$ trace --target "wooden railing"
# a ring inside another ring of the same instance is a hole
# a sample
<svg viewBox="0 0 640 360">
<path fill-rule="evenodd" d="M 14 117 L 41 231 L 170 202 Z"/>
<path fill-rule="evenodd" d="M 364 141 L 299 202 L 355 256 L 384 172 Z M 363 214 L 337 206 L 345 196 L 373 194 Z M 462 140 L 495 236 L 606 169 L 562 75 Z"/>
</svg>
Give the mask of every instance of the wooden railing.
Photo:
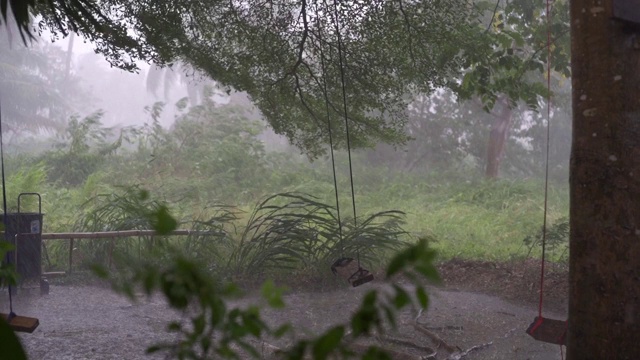
<svg viewBox="0 0 640 360">
<path fill-rule="evenodd" d="M 81 239 L 112 239 L 128 237 L 155 236 L 171 236 L 208 235 L 221 235 L 221 233 L 209 231 L 183 230 L 175 230 L 167 234 L 158 235 L 156 231 L 152 230 L 125 230 L 121 231 L 89 232 L 48 233 L 43 233 L 41 237 L 43 241 L 50 240 L 69 240 L 69 257 L 68 272 L 72 272 L 73 258 L 74 241 Z M 113 242 L 109 252 L 109 265 L 111 262 L 113 247 Z M 55 273 L 46 273 L 50 275 Z"/>
</svg>

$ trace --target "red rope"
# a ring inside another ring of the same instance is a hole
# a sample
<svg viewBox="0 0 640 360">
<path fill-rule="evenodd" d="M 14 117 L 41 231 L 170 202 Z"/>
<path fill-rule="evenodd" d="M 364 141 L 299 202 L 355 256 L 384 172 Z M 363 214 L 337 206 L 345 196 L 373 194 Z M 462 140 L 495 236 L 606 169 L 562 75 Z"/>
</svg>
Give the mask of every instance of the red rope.
<svg viewBox="0 0 640 360">
<path fill-rule="evenodd" d="M 551 21 L 551 13 L 550 15 L 551 5 L 550 0 L 546 0 L 547 30 L 547 62 L 546 66 L 547 84 L 547 125 L 546 144 L 545 175 L 544 198 L 544 209 L 543 222 L 542 245 L 541 267 L 540 282 L 539 307 L 539 318 L 542 319 L 543 297 L 545 266 L 546 243 L 547 227 L 548 190 L 549 166 L 550 133 L 550 123 L 551 109 L 550 105 L 551 99 Z"/>
</svg>

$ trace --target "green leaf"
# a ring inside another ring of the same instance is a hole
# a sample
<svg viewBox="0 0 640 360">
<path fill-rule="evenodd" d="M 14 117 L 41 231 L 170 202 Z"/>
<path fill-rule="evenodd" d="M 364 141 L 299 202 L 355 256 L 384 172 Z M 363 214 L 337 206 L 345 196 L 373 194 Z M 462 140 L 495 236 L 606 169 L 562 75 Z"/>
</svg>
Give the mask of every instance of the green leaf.
<svg viewBox="0 0 640 360">
<path fill-rule="evenodd" d="M 182 329 L 182 327 L 180 323 L 173 321 L 175 322 L 170 322 L 167 327 L 167 330 L 171 332 L 180 332 Z"/>
<path fill-rule="evenodd" d="M 19 339 L 9 325 L 4 319 L 0 318 L 0 351 L 2 354 L 2 360 L 27 360 L 26 354 Z"/>
<path fill-rule="evenodd" d="M 417 286 L 415 292 L 416 292 L 416 296 L 421 307 L 421 308 L 425 309 L 427 308 L 429 303 L 429 299 L 427 294 L 425 290 L 422 286 Z"/>
<path fill-rule="evenodd" d="M 202 314 L 192 319 L 193 327 L 193 331 L 198 334 L 202 334 L 204 331 L 206 325 L 206 321 L 204 315 Z"/>
<path fill-rule="evenodd" d="M 98 277 L 102 279 L 107 279 L 109 276 L 108 270 L 104 266 L 97 264 L 92 264 L 91 267 L 91 271 Z"/>
<path fill-rule="evenodd" d="M 363 355 L 362 360 L 392 360 L 392 359 L 389 354 L 387 354 L 384 350 L 379 348 L 375 346 L 372 346 L 367 349 L 367 352 Z"/>
<path fill-rule="evenodd" d="M 393 301 L 394 306 L 398 309 L 400 309 L 407 305 L 411 303 L 411 299 L 407 292 L 399 286 L 394 284 L 393 286 L 396 292 Z"/>
<path fill-rule="evenodd" d="M 151 213 L 149 217 L 150 222 L 153 229 L 160 235 L 166 235 L 170 233 L 176 229 L 178 225 L 177 221 L 169 214 L 169 210 L 166 206 L 162 205 L 159 209 Z"/>
<path fill-rule="evenodd" d="M 390 277 L 396 274 L 402 270 L 405 269 L 411 257 L 411 253 L 406 250 L 395 255 L 390 262 L 387 268 L 387 277 Z"/>
<path fill-rule="evenodd" d="M 338 346 L 342 340 L 345 330 L 343 326 L 338 326 L 333 328 L 328 331 L 318 339 L 314 343 L 312 348 L 313 358 L 317 360 L 322 360 L 327 358 Z"/>
<path fill-rule="evenodd" d="M 147 190 L 143 189 L 140 189 L 138 193 L 138 199 L 141 201 L 145 201 L 149 199 L 149 193 Z"/>
<path fill-rule="evenodd" d="M 267 301 L 269 305 L 274 308 L 281 308 L 286 307 L 282 296 L 285 288 L 280 288 L 275 285 L 272 280 L 267 280 L 263 285 L 261 291 L 262 295 Z"/>
<path fill-rule="evenodd" d="M 206 336 L 203 336 L 200 341 L 202 350 L 205 354 L 209 352 L 210 349 L 212 344 L 212 340 L 210 337 Z"/>
<path fill-rule="evenodd" d="M 279 338 L 292 331 L 293 331 L 293 327 L 289 324 L 284 324 L 277 328 L 274 332 L 274 336 L 277 338 Z"/>
<path fill-rule="evenodd" d="M 160 345 L 153 345 L 149 347 L 148 347 L 146 351 L 147 354 L 152 354 L 160 351 L 164 349 L 164 346 Z"/>
<path fill-rule="evenodd" d="M 148 268 L 147 273 L 144 274 L 143 283 L 143 287 L 147 295 L 149 295 L 154 291 L 157 284 L 158 279 L 157 275 L 155 271 L 152 271 L 155 269 L 149 269 Z"/>
<path fill-rule="evenodd" d="M 259 338 L 263 329 L 266 327 L 260 319 L 259 313 L 259 309 L 256 307 L 251 307 L 242 314 L 242 324 L 247 332 L 257 338 Z"/>
</svg>

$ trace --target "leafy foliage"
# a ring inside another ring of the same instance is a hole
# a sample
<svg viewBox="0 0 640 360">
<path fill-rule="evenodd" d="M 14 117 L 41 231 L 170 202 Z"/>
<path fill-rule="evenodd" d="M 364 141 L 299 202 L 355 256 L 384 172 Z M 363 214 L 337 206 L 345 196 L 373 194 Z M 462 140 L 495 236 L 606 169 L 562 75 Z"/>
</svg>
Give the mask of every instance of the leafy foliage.
<svg viewBox="0 0 640 360">
<path fill-rule="evenodd" d="M 405 243 L 404 237 L 408 235 L 401 227 L 403 213 L 399 211 L 380 212 L 359 220 L 357 226 L 350 225 L 350 221 L 338 222 L 335 207 L 327 205 L 308 195 L 291 193 L 284 193 L 269 197 L 257 206 L 241 234 L 238 245 L 229 257 L 229 265 L 238 272 L 248 275 L 263 274 L 271 269 L 311 269 L 321 266 L 326 268 L 336 259 L 346 254 L 358 255 L 363 263 L 379 262 L 388 252 L 396 249 Z"/>
<path fill-rule="evenodd" d="M 77 104 L 86 99 L 78 78 L 72 74 L 67 74 L 65 70 L 65 55 L 61 49 L 50 44 L 35 44 L 29 48 L 19 43 L 12 43 L 11 32 L 17 30 L 13 24 L 9 24 L 0 34 L 0 46 L 4 49 L 0 54 L 0 90 L 2 90 L 2 109 L 3 131 L 7 134 L 13 135 L 38 134 L 44 132 L 56 132 L 64 129 L 64 119 L 76 110 Z"/>
<path fill-rule="evenodd" d="M 49 167 L 49 181 L 58 182 L 65 186 L 74 186 L 82 184 L 92 174 L 99 170 L 105 163 L 106 158 L 113 155 L 122 145 L 124 141 L 130 140 L 130 130 L 125 128 L 121 130 L 119 136 L 114 138 L 113 129 L 103 127 L 101 120 L 103 112 L 99 111 L 82 119 L 76 116 L 71 117 L 65 131 L 58 136 L 58 142 L 54 145 L 57 151 L 45 155 L 41 158 Z"/>
<path fill-rule="evenodd" d="M 179 60 L 204 73 L 227 88 L 247 92 L 276 132 L 284 135 L 312 157 L 322 153 L 328 137 L 326 121 L 332 121 L 337 145 L 345 144 L 343 121 L 345 116 L 349 118 L 354 146 L 366 146 L 378 141 L 401 143 L 407 139 L 402 131 L 407 95 L 419 91 L 430 93 L 435 87 L 446 85 L 449 74 L 458 74 L 466 56 L 465 47 L 475 32 L 476 13 L 466 0 L 439 2 L 408 2 L 373 0 L 355 3 L 343 3 L 319 1 L 281 1 L 245 4 L 239 1 L 204 3 L 190 0 L 172 1 L 170 6 L 163 2 L 151 1 L 136 2 L 106 1 L 96 5 L 80 1 L 69 5 L 51 0 L 29 3 L 20 8 L 26 13 L 29 4 L 34 13 L 42 16 L 41 27 L 52 31 L 54 36 L 65 35 L 69 25 L 94 43 L 98 52 L 103 54 L 115 66 L 130 70 L 136 69 L 135 60 L 143 60 L 160 65 L 171 65 Z M 127 33 L 125 23 L 134 30 Z"/>
<path fill-rule="evenodd" d="M 0 262 L 0 288 L 4 288 L 10 286 L 14 286 L 17 284 L 18 276 L 17 272 L 15 270 L 15 265 L 4 261 Z M 6 254 L 11 251 L 16 247 L 10 243 L 6 241 L 2 240 L 0 243 L 0 258 L 5 259 Z"/>
<path fill-rule="evenodd" d="M 145 263 L 132 263 L 132 276 L 123 280 L 112 280 L 115 289 L 135 300 L 134 289 L 140 288 L 148 295 L 160 291 L 172 307 L 182 311 L 187 321 L 171 322 L 166 329 L 178 335 L 176 342 L 152 345 L 148 352 L 164 351 L 180 359 L 206 359 L 214 357 L 235 359 L 242 358 L 261 358 L 258 342 L 266 338 L 281 338 L 295 330 L 287 323 L 273 327 L 260 318 L 260 308 L 253 306 L 242 308 L 228 308 L 228 300 L 236 297 L 240 294 L 237 287 L 231 284 L 225 285 L 203 270 L 203 266 L 178 255 L 161 267 Z M 279 357 L 287 359 L 302 359 L 307 353 L 315 359 L 326 359 L 332 356 L 346 357 L 353 355 L 348 345 L 358 339 L 371 335 L 373 331 L 384 332 L 386 327 L 395 325 L 395 312 L 413 304 L 409 293 L 400 286 L 394 286 L 391 293 L 382 293 L 372 289 L 365 295 L 362 303 L 349 322 L 332 328 L 314 338 L 302 340 L 281 351 Z M 417 307 L 425 309 L 428 305 L 428 297 L 417 276 L 437 281 L 437 273 L 433 264 L 434 252 L 427 247 L 426 241 L 422 240 L 410 246 L 393 259 L 387 272 L 389 276 L 400 274 L 408 277 L 416 282 Z M 279 307 L 283 306 L 282 290 L 267 281 L 262 288 L 262 293 L 271 306 Z M 385 350 L 372 346 L 362 358 L 367 359 L 376 354 L 380 359 Z M 97 266 L 95 272 L 107 278 L 107 271 Z"/>
<path fill-rule="evenodd" d="M 568 255 L 569 245 L 570 225 L 568 217 L 563 217 L 558 219 L 546 229 L 546 234 L 542 234 L 545 229 L 540 229 L 537 234 L 528 236 L 524 238 L 523 243 L 528 247 L 530 252 L 540 250 L 542 245 L 543 237 L 544 235 L 545 246 L 546 250 L 553 255 L 559 260 L 566 260 L 564 257 Z"/>
<path fill-rule="evenodd" d="M 168 240 L 144 239 L 144 256 L 154 258 L 154 254 L 164 259 L 178 249 L 203 263 L 205 267 L 223 278 L 231 278 L 237 281 L 254 281 L 265 276 L 273 276 L 283 269 L 303 273 L 326 271 L 334 260 L 345 255 L 358 256 L 363 263 L 378 264 L 391 253 L 407 243 L 409 234 L 401 228 L 404 214 L 399 211 L 388 211 L 376 213 L 359 219 L 358 226 L 351 225 L 349 220 L 339 225 L 335 208 L 305 194 L 285 193 L 271 196 L 259 203 L 244 225 L 240 225 L 240 211 L 229 206 L 219 205 L 209 206 L 208 217 L 180 223 L 181 227 L 190 227 L 196 231 L 183 242 L 177 243 Z M 159 229 L 165 235 L 178 225 L 168 214 L 168 209 L 161 201 L 149 199 L 145 193 L 135 187 L 109 196 L 99 196 L 87 202 L 85 213 L 76 224 L 76 231 L 105 231 L 147 229 Z M 92 262 L 105 263 L 104 255 L 110 253 L 115 245 L 106 241 L 83 242 L 82 250 L 87 254 L 93 254 Z M 135 251 L 133 242 L 119 241 L 116 250 L 118 254 L 129 258 Z"/>
<path fill-rule="evenodd" d="M 157 292 L 161 293 L 172 307 L 182 312 L 189 321 L 175 321 L 168 324 L 167 330 L 178 334 L 176 342 L 151 345 L 148 350 L 152 353 L 162 351 L 180 359 L 206 359 L 215 357 L 236 359 L 261 357 L 257 342 L 268 337 L 279 338 L 294 331 L 289 323 L 273 327 L 260 318 L 260 307 L 230 308 L 227 302 L 240 294 L 239 289 L 232 283 L 224 283 L 207 271 L 205 265 L 176 253 L 161 265 L 145 260 L 128 263 L 129 276 L 121 279 L 111 278 L 114 289 L 136 300 L 135 290 L 140 289 L 149 296 Z M 348 345 L 357 339 L 371 335 L 373 331 L 384 332 L 387 325 L 395 326 L 395 312 L 412 304 L 411 296 L 401 286 L 393 286 L 393 291 L 386 294 L 371 289 L 365 296 L 362 304 L 349 322 L 330 329 L 316 338 L 301 340 L 279 355 L 287 359 L 302 359 L 307 353 L 316 359 L 325 359 L 335 355 L 343 356 L 354 355 Z M 433 262 L 435 254 L 429 247 L 425 238 L 408 247 L 393 258 L 387 271 L 387 277 L 402 275 L 414 281 L 418 308 L 428 307 L 428 297 L 419 279 L 424 277 L 433 281 L 439 280 Z M 320 209 L 327 209 L 324 205 L 294 194 L 285 194 L 282 200 L 290 202 L 284 206 L 267 205 L 273 198 L 263 202 L 260 209 L 272 212 L 262 220 L 247 227 L 249 233 L 260 233 L 259 228 L 267 221 L 280 219 L 284 223 L 291 219 L 310 221 L 313 212 L 296 217 L 294 209 L 303 204 Z M 262 288 L 262 293 L 270 306 L 283 307 L 282 289 L 267 281 Z M 171 215 L 158 217 L 154 229 L 163 232 L 175 230 L 177 222 L 173 220 L 161 226 L 163 220 L 171 220 Z M 140 202 L 134 212 L 146 214 L 158 214 Z M 295 234 L 296 220 L 286 226 L 269 228 L 274 231 L 279 228 Z M 93 272 L 107 279 L 109 274 L 104 267 L 96 265 Z M 371 347 L 364 358 L 369 358 L 374 354 L 384 354 L 383 350 Z M 146 200 L 147 194 L 143 192 L 138 196 L 138 200 Z M 287 209 L 278 217 L 278 210 Z M 261 232 L 268 235 L 272 232 Z"/>
<path fill-rule="evenodd" d="M 489 1 L 478 1 L 478 8 L 491 14 L 489 26 L 482 30 L 482 36 L 475 41 L 476 51 L 470 52 L 469 62 L 465 64 L 466 71 L 460 84 L 451 83 L 451 87 L 464 99 L 479 96 L 486 110 L 490 111 L 501 94 L 506 94 L 513 108 L 520 99 L 533 109 L 538 108 L 540 97 L 545 97 L 548 93 L 546 86 L 539 76 L 531 75 L 544 73 L 547 60 L 547 36 L 553 36 L 549 55 L 553 60 L 553 70 L 562 76 L 568 77 L 570 73 L 569 54 L 570 54 L 568 1 L 556 1 L 553 5 L 553 13 L 546 14 L 544 0 L 518 0 L 506 2 L 501 6 L 501 2 Z"/>
<path fill-rule="evenodd" d="M 3 359 L 5 358 L 9 360 L 27 360 L 26 354 L 22 346 L 18 337 L 10 327 L 4 318 L 0 317 L 0 344 L 3 350 Z M 14 264 L 10 264 L 3 261 L 0 264 L 0 288 L 3 288 L 16 285 L 18 276 Z M 8 252 L 14 249 L 13 245 L 3 240 L 0 240 L 0 259 L 5 259 Z"/>
</svg>

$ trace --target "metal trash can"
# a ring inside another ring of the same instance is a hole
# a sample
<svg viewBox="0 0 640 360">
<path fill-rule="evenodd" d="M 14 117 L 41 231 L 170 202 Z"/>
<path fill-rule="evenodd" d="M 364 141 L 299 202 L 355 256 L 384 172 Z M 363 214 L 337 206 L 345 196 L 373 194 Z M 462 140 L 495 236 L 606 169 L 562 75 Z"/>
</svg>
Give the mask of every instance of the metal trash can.
<svg viewBox="0 0 640 360">
<path fill-rule="evenodd" d="M 36 193 L 21 193 L 18 197 L 18 212 L 5 214 L 0 215 L 0 220 L 4 223 L 6 216 L 5 235 L 4 239 L 14 245 L 15 249 L 7 254 L 7 262 L 15 265 L 19 278 L 19 286 L 36 278 L 40 282 L 42 271 L 42 230 L 43 218 L 40 195 Z M 21 196 L 33 195 L 38 197 L 38 213 L 26 212 L 21 212 Z"/>
</svg>

